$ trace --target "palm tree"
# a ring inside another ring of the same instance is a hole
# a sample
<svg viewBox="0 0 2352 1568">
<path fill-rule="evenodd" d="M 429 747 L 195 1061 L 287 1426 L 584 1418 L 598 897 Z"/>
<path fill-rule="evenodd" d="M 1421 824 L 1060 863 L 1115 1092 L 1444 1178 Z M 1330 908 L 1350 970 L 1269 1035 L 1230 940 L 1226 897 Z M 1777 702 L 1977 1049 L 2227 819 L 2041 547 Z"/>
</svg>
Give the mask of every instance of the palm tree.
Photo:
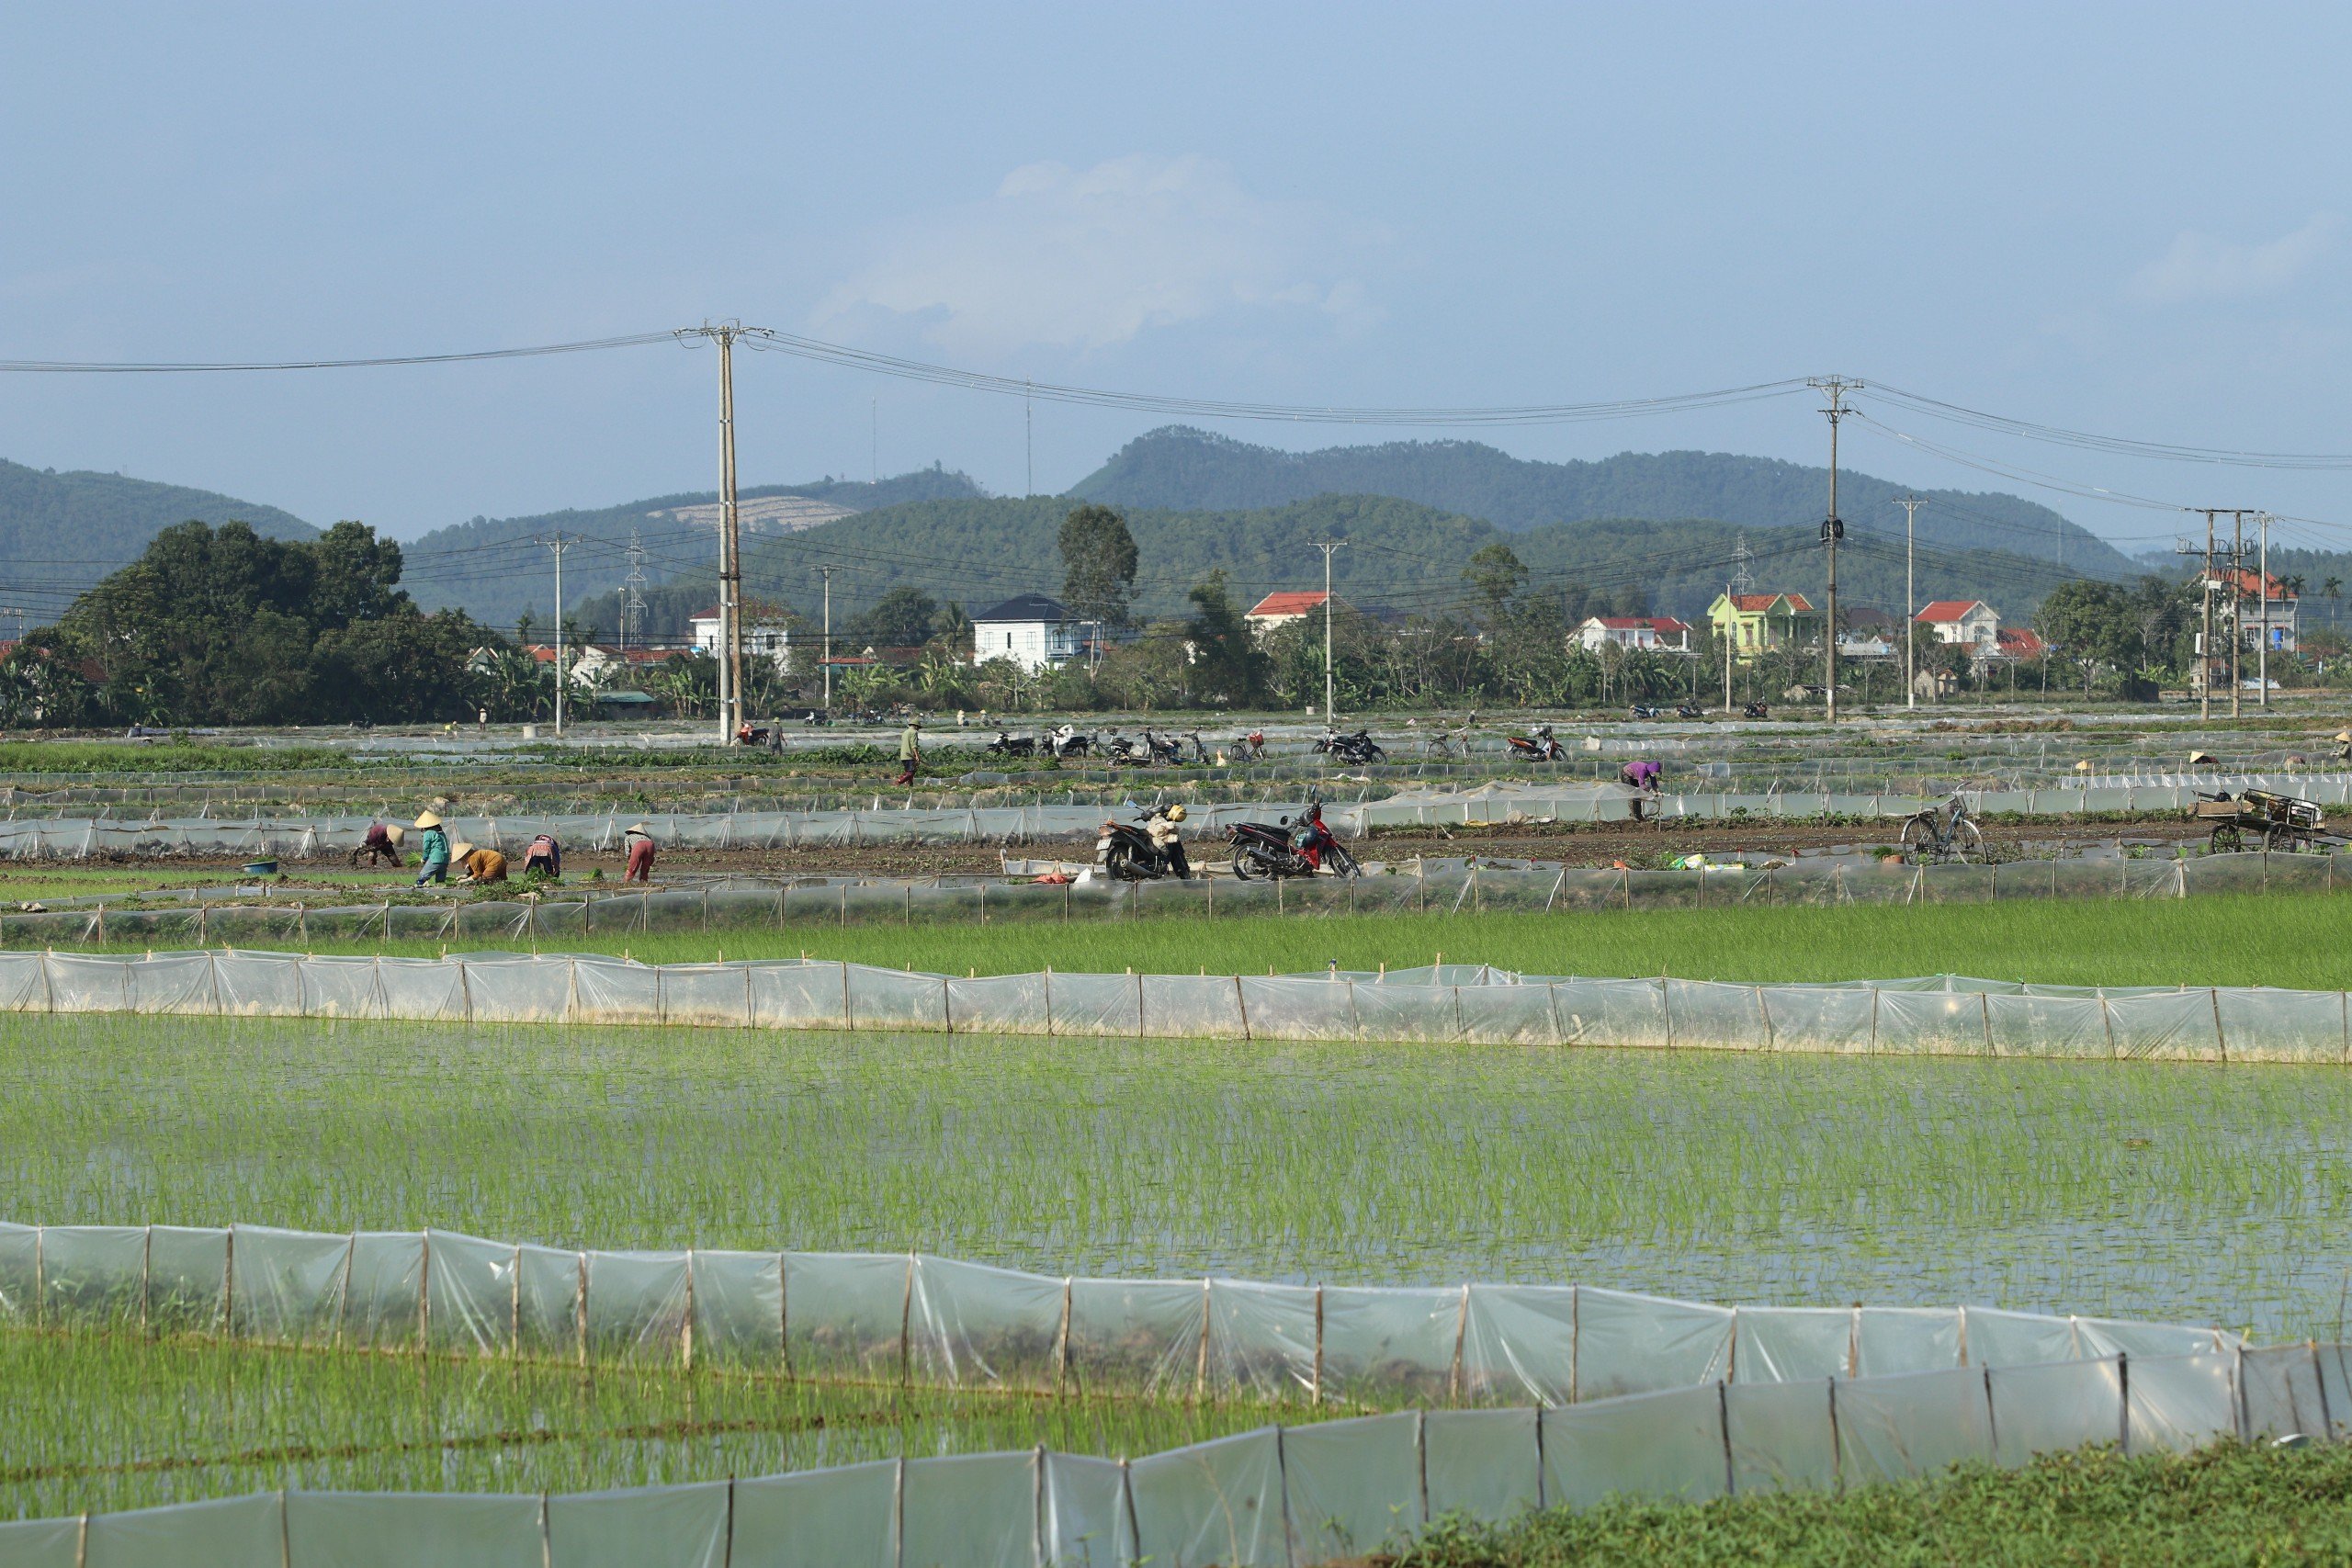
<svg viewBox="0 0 2352 1568">
<path fill-rule="evenodd" d="M 2324 579 L 2321 591 L 2331 603 L 2330 622 L 2335 625 L 2338 620 L 2343 582 L 2339 577 L 2330 576 Z"/>
</svg>

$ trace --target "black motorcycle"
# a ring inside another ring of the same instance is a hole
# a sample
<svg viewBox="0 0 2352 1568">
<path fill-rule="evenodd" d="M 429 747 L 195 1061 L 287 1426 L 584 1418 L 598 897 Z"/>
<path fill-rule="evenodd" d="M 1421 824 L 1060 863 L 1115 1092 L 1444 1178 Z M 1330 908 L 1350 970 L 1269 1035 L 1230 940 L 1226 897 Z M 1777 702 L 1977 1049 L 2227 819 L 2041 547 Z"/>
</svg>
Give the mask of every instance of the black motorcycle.
<svg viewBox="0 0 2352 1568">
<path fill-rule="evenodd" d="M 1037 741 L 1032 737 L 1012 738 L 1007 732 L 1000 730 L 995 740 L 984 748 L 986 753 L 1007 757 L 1029 758 L 1036 754 Z"/>
<path fill-rule="evenodd" d="M 1629 716 L 1635 720 L 1653 720 L 1662 718 L 1665 715 L 1664 710 L 1655 705 L 1641 704 L 1632 705 Z"/>
<path fill-rule="evenodd" d="M 1097 844 L 1097 862 L 1113 879 L 1126 881 L 1160 880 L 1173 874 L 1188 878 L 1189 871 L 1179 871 L 1172 856 L 1155 843 L 1143 823 L 1124 823 L 1108 819 L 1102 824 Z"/>
<path fill-rule="evenodd" d="M 1752 702 L 1746 705 L 1742 710 L 1743 716 L 1751 719 L 1765 719 L 1769 717 L 1769 707 L 1765 702 Z"/>
<path fill-rule="evenodd" d="M 1232 870 L 1238 880 L 1315 875 L 1317 868 L 1297 840 L 1299 825 L 1285 818 L 1277 825 L 1241 823 L 1229 826 L 1227 837 L 1233 850 Z M 1322 864 L 1335 875 L 1356 875 L 1360 868 L 1347 849 L 1325 829 L 1320 833 Z"/>
<path fill-rule="evenodd" d="M 1350 734 L 1329 733 L 1315 743 L 1316 752 L 1329 754 L 1346 765 L 1363 766 L 1385 759 L 1385 750 L 1370 738 L 1367 729 Z"/>
<path fill-rule="evenodd" d="M 829 711 L 821 708 L 810 708 L 802 717 L 803 724 L 809 727 L 820 727 L 830 726 L 832 721 Z"/>
<path fill-rule="evenodd" d="M 1703 716 L 1704 710 L 1694 704 L 1685 703 L 1678 705 L 1675 711 L 1677 717 L 1683 719 L 1697 719 Z"/>
<path fill-rule="evenodd" d="M 1051 739 L 1053 754 L 1060 758 L 1083 757 L 1091 754 L 1094 744 L 1092 737 L 1065 727 Z"/>
<path fill-rule="evenodd" d="M 1177 767 L 1182 764 L 1181 747 L 1173 736 L 1164 737 L 1157 735 L 1149 728 L 1142 731 L 1149 765 Z"/>
<path fill-rule="evenodd" d="M 1146 761 L 1146 755 L 1124 736 L 1114 735 L 1103 753 L 1105 760 L 1114 765 L 1139 765 Z"/>
<path fill-rule="evenodd" d="M 1529 735 L 1513 735 L 1506 738 L 1510 752 L 1514 759 L 1528 761 L 1556 761 L 1566 760 L 1566 750 L 1555 738 L 1551 726 L 1539 726 Z"/>
</svg>

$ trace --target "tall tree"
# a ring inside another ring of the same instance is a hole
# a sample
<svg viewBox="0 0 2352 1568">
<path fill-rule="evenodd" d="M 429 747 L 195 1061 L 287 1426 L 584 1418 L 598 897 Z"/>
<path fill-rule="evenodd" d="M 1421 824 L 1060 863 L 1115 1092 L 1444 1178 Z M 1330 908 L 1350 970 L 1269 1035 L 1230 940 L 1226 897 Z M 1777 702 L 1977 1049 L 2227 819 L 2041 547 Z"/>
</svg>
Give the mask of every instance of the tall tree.
<svg viewBox="0 0 2352 1568">
<path fill-rule="evenodd" d="M 1257 699 L 1264 686 L 1271 662 L 1261 649 L 1240 607 L 1231 598 L 1227 574 L 1219 568 L 1190 592 L 1189 597 L 1194 608 L 1184 635 L 1192 646 L 1192 690 L 1195 703 L 1241 706 Z"/>
<path fill-rule="evenodd" d="M 1063 603 L 1076 619 L 1118 628 L 1130 624 L 1129 598 L 1138 570 L 1138 549 L 1122 514 L 1108 507 L 1088 503 L 1070 511 L 1061 526 L 1057 541 L 1065 570 Z"/>
</svg>

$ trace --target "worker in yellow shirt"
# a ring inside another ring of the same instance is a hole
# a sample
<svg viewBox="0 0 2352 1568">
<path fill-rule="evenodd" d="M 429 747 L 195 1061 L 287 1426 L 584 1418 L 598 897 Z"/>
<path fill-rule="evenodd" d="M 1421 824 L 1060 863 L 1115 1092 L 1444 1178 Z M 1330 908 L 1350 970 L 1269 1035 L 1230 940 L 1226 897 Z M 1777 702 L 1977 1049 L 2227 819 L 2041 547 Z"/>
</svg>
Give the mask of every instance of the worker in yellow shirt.
<svg viewBox="0 0 2352 1568">
<path fill-rule="evenodd" d="M 503 854 L 494 850 L 476 847 L 461 841 L 452 848 L 453 869 L 460 870 L 459 883 L 485 884 L 507 881 L 507 862 Z"/>
</svg>

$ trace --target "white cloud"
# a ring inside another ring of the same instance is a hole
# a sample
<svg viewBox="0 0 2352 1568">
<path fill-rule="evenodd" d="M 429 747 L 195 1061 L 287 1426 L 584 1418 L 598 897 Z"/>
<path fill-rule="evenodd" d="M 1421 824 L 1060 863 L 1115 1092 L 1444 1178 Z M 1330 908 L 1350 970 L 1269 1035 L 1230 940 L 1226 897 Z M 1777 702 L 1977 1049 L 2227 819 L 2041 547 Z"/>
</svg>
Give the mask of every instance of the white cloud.
<svg viewBox="0 0 2352 1568">
<path fill-rule="evenodd" d="M 910 323 L 929 341 L 959 353 L 988 355 L 1040 346 L 1083 354 L 1122 344 L 1149 331 L 1241 311 L 1284 312 L 1345 329 L 1376 316 L 1364 287 L 1343 264 L 1360 239 L 1315 204 L 1262 200 L 1243 189 L 1224 164 L 1196 157 L 1160 158 L 1134 154 L 1080 171 L 1057 163 L 1031 164 L 1008 175 L 991 197 L 910 223 L 890 237 L 872 264 L 831 291 L 815 314 L 820 331 L 856 331 L 877 315 Z"/>
<path fill-rule="evenodd" d="M 2181 232 L 2165 254 L 2137 272 L 2126 291 L 2141 303 L 2158 305 L 2205 299 L 2234 299 L 2275 291 L 2297 280 L 2334 247 L 2343 220 L 2323 212 L 2294 231 L 2266 243 L 2235 245 L 2193 231 Z"/>
</svg>

